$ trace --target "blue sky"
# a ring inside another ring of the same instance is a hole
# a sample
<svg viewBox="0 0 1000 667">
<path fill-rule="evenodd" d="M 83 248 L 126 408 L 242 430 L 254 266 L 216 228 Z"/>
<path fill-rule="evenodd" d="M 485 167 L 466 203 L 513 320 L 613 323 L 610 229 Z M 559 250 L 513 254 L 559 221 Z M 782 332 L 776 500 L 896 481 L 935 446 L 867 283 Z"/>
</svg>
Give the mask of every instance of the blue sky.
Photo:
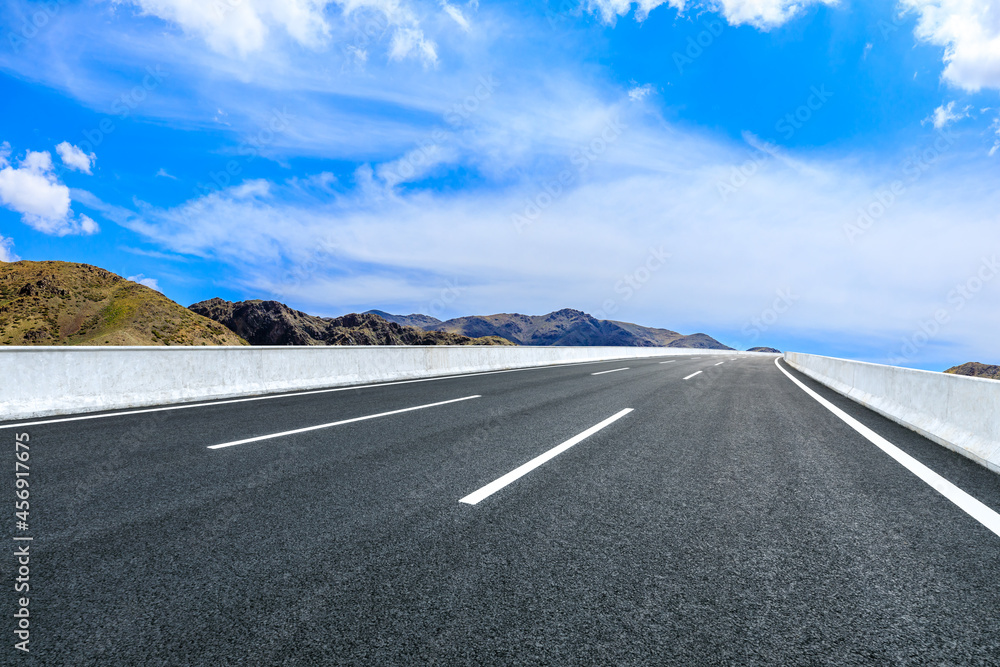
<svg viewBox="0 0 1000 667">
<path fill-rule="evenodd" d="M 308 312 L 330 315 L 373 308 L 446 317 L 501 312 L 543 313 L 564 307 L 688 333 L 704 331 L 737 348 L 762 345 L 933 369 L 973 360 L 997 362 L 1000 307 L 997 162 L 1000 158 L 1000 1 L 912 0 L 881 2 L 759 0 L 507 3 L 398 0 L 150 0 L 13 2 L 0 8 L 0 258 L 88 262 L 148 283 L 184 305 L 208 298 L 276 298 Z"/>
</svg>

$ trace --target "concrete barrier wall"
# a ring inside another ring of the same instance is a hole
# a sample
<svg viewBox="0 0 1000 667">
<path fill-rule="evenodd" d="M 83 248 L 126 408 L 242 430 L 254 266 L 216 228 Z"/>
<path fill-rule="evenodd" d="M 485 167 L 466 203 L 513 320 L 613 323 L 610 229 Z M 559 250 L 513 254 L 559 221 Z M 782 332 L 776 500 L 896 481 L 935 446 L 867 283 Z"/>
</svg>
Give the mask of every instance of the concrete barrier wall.
<svg viewBox="0 0 1000 667">
<path fill-rule="evenodd" d="M 1000 473 L 1000 381 L 918 370 L 791 352 L 784 355 L 785 360 L 799 371 L 902 425 L 995 471 Z"/>
<path fill-rule="evenodd" d="M 676 355 L 755 354 L 726 351 L 670 348 L 622 347 L 396 346 L 264 346 L 252 347 L 0 347 L 0 420 L 5 420 L 280 392 L 566 363 Z"/>
</svg>

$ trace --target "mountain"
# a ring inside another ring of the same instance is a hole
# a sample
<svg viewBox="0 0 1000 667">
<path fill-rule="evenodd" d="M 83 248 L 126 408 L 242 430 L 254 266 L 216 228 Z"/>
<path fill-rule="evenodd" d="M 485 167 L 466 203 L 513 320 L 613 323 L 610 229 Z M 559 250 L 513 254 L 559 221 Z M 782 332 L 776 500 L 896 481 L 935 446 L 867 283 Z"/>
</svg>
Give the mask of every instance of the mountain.
<svg viewBox="0 0 1000 667">
<path fill-rule="evenodd" d="M 749 352 L 757 352 L 776 353 L 780 354 L 780 350 L 770 347 L 753 347 L 746 350 Z"/>
<path fill-rule="evenodd" d="M 0 263 L 0 343 L 7 345 L 244 345 L 248 344 L 228 329 L 181 306 L 156 291 L 95 266 L 57 261 Z"/>
<path fill-rule="evenodd" d="M 630 323 L 597 319 L 588 314 L 572 309 L 563 309 L 546 315 L 530 316 L 519 314 L 501 314 L 486 316 L 461 317 L 442 322 L 438 321 L 423 327 L 466 336 L 498 336 L 522 345 L 541 346 L 559 345 L 578 346 L 606 345 L 611 346 L 675 347 L 732 350 L 703 333 L 685 335 L 670 330 L 645 327 Z M 410 315 L 406 318 L 427 317 Z"/>
<path fill-rule="evenodd" d="M 335 318 L 328 318 L 310 315 L 293 309 L 279 302 L 256 300 L 233 302 L 216 298 L 190 305 L 190 310 L 222 324 L 254 345 L 512 345 L 510 341 L 495 337 L 476 338 L 450 333 L 428 331 L 391 322 L 371 313 L 351 314 Z"/>
<path fill-rule="evenodd" d="M 420 314 L 402 315 L 395 315 L 379 310 L 368 310 L 363 314 L 374 314 L 390 322 L 393 322 L 402 326 L 409 326 L 427 330 L 437 330 L 437 326 L 443 322 L 435 317 Z"/>
<path fill-rule="evenodd" d="M 991 379 L 996 380 L 1000 380 L 1000 365 L 990 365 L 977 362 L 969 362 L 964 364 L 950 368 L 944 371 L 945 373 L 976 377 Z"/>
</svg>

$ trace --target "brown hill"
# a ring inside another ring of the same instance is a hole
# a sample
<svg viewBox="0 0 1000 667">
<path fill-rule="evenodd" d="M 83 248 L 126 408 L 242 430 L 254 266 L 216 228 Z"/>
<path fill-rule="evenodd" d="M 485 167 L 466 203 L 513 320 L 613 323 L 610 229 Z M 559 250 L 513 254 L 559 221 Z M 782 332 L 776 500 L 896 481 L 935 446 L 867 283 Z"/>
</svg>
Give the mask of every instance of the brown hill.
<svg viewBox="0 0 1000 667">
<path fill-rule="evenodd" d="M 730 348 L 703 333 L 684 335 L 670 330 L 646 327 L 630 323 L 597 319 L 586 313 L 571 309 L 563 309 L 546 315 L 532 316 L 517 314 L 502 314 L 457 318 L 424 326 L 425 330 L 430 328 L 467 336 L 500 336 L 521 345 L 543 346 L 558 345 L 581 346 L 655 346 L 729 350 Z M 427 317 L 410 315 L 405 317 Z"/>
<path fill-rule="evenodd" d="M 227 329 L 186 309 L 158 292 L 92 265 L 55 261 L 0 263 L 0 343 L 7 345 L 247 345 L 244 341 Z"/>
<path fill-rule="evenodd" d="M 215 298 L 189 306 L 192 311 L 224 325 L 254 345 L 513 345 L 510 341 L 495 337 L 472 337 L 436 331 L 427 331 L 390 322 L 374 314 L 349 314 L 335 319 L 310 315 L 293 309 L 279 302 L 256 300 L 233 302 Z"/>
<path fill-rule="evenodd" d="M 970 362 L 950 368 L 944 371 L 945 373 L 984 378 L 996 380 L 1000 380 L 1000 365 L 990 365 L 977 362 Z"/>
</svg>

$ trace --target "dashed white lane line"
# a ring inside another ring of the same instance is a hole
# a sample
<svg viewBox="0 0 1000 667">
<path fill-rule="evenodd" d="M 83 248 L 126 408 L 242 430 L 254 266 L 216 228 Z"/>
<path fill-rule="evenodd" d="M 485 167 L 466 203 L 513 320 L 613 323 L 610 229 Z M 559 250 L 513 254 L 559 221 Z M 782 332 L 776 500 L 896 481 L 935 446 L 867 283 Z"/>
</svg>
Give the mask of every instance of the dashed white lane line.
<svg viewBox="0 0 1000 667">
<path fill-rule="evenodd" d="M 721 365 L 726 362 L 722 361 L 724 362 L 719 362 L 714 365 L 716 366 Z"/>
<path fill-rule="evenodd" d="M 526 463 L 478 490 L 460 499 L 461 503 L 474 505 L 505 487 L 561 453 L 608 426 L 633 411 L 631 407 L 621 411 Z"/>
<path fill-rule="evenodd" d="M 625 367 L 621 368 L 609 370 L 599 372 L 591 373 L 591 375 L 601 375 L 603 374 L 616 372 L 620 371 L 629 370 L 629 367 Z"/>
<path fill-rule="evenodd" d="M 698 371 L 694 373 L 682 379 L 687 380 L 697 375 L 702 373 L 702 371 Z"/>
<path fill-rule="evenodd" d="M 417 406 L 365 416 L 352 418 L 330 423 L 255 437 L 209 446 L 208 449 L 219 449 L 269 439 L 287 436 L 346 424 L 418 410 L 479 398 L 482 395 L 474 395 L 455 399 Z"/>
<path fill-rule="evenodd" d="M 667 361 L 659 362 L 661 364 L 673 363 L 677 360 L 671 360 Z"/>
<path fill-rule="evenodd" d="M 775 365 L 800 388 L 856 431 L 969 515 L 995 534 L 1000 536 L 1000 514 L 948 481 L 824 398 L 793 376 L 778 363 L 779 358 L 775 358 Z"/>
</svg>

